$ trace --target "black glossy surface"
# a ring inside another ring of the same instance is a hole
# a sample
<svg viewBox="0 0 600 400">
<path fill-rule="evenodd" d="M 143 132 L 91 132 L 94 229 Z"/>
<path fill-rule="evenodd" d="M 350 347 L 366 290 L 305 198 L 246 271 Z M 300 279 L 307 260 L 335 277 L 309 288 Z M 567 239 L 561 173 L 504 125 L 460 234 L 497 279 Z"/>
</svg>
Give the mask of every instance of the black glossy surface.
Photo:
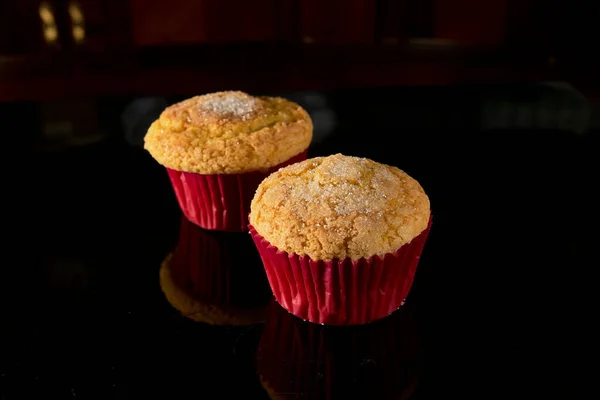
<svg viewBox="0 0 600 400">
<path fill-rule="evenodd" d="M 573 399 L 583 376 L 575 372 L 583 334 L 572 340 L 573 332 L 585 332 L 584 316 L 593 292 L 590 267 L 599 263 L 590 251 L 595 237 L 593 183 L 597 181 L 597 139 L 591 134 L 579 135 L 566 131 L 533 129 L 481 131 L 472 122 L 474 114 L 447 111 L 447 120 L 422 129 L 393 118 L 384 124 L 379 116 L 395 112 L 382 106 L 371 117 L 348 106 L 338 113 L 340 124 L 335 134 L 310 148 L 309 157 L 341 152 L 399 166 L 421 182 L 431 199 L 434 222 L 410 296 L 401 311 L 376 324 L 351 329 L 310 326 L 282 312 L 273 303 L 267 311 L 267 323 L 248 326 L 219 326 L 214 313 L 220 303 L 252 310 L 269 302 L 259 281 L 228 283 L 229 294 L 208 294 L 201 300 L 212 306 L 193 313 L 201 323 L 181 315 L 164 297 L 159 281 L 160 264 L 179 242 L 181 216 L 164 170 L 141 149 L 132 147 L 117 135 L 90 146 L 49 153 L 17 152 L 23 167 L 6 169 L 5 245 L 1 284 L 0 395 L 2 400 L 47 398 L 136 399 L 154 395 L 169 399 L 206 398 L 268 398 L 259 375 L 280 382 L 282 398 L 349 398 L 351 392 L 361 398 L 395 398 L 436 399 L 448 397 L 490 398 L 501 395 L 517 398 L 566 392 Z M 230 276 L 213 276 L 219 288 L 236 273 L 240 260 L 251 260 L 255 272 L 260 270 L 253 248 L 235 241 L 250 242 L 249 236 L 204 232 L 203 244 L 229 255 Z M 190 250 L 206 255 L 205 247 Z M 410 110 L 403 115 L 410 122 Z"/>
</svg>

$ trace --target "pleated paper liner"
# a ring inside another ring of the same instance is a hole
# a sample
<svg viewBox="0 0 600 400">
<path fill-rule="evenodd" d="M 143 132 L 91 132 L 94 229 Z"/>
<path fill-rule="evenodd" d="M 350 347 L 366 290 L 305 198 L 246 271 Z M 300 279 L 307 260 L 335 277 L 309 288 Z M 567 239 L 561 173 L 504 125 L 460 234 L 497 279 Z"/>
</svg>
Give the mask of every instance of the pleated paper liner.
<svg viewBox="0 0 600 400">
<path fill-rule="evenodd" d="M 277 303 L 273 301 L 257 352 L 257 371 L 262 385 L 271 399 L 408 399 L 417 386 L 421 362 L 420 346 L 416 329 L 414 311 L 408 305 L 390 317 L 371 324 L 351 327 L 322 326 L 303 321 L 290 314 Z"/>
<path fill-rule="evenodd" d="M 260 259 L 252 240 L 247 233 L 239 233 L 208 231 L 202 229 L 182 217 L 179 239 L 175 249 L 162 263 L 160 274 L 160 285 L 167 299 L 183 316 L 198 321 L 216 325 L 247 325 L 264 322 L 266 315 L 266 308 L 272 296 Z"/>
<path fill-rule="evenodd" d="M 188 220 L 207 230 L 234 231 L 248 231 L 248 217 L 250 210 L 250 204 L 258 186 L 269 174 L 282 167 L 307 159 L 307 150 L 272 168 L 265 172 L 258 171 L 240 174 L 219 174 L 207 175 L 178 171 L 166 168 L 182 211 Z"/>
<path fill-rule="evenodd" d="M 413 282 L 419 260 L 431 226 L 431 217 L 427 228 L 410 242 L 393 253 L 354 261 L 349 259 L 325 261 L 313 260 L 306 256 L 302 257 L 284 252 L 271 245 L 250 225 L 250 231 L 263 262 L 270 286 L 276 299 L 286 310 L 300 318 L 315 323 L 329 325 L 355 325 L 368 323 L 385 317 L 401 307 L 409 292 Z"/>
</svg>

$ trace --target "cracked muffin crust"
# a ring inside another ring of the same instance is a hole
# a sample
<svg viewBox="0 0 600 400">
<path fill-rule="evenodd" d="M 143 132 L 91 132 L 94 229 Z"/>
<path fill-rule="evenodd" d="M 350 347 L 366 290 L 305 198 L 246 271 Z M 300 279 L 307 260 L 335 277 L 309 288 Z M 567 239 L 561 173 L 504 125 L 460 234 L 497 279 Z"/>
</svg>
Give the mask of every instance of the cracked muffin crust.
<svg viewBox="0 0 600 400">
<path fill-rule="evenodd" d="M 263 238 L 280 250 L 317 260 L 343 259 L 348 257 L 354 260 L 393 252 L 416 237 L 427 228 L 430 216 L 430 200 L 418 182 L 400 169 L 367 159 L 336 154 L 331 156 L 312 158 L 281 169 L 267 177 L 259 186 L 251 204 L 250 223 Z"/>
<path fill-rule="evenodd" d="M 168 107 L 150 127 L 144 139 L 144 147 L 161 165 L 174 170 L 202 174 L 235 174 L 253 171 L 265 171 L 305 151 L 311 142 L 313 126 L 308 113 L 299 105 L 282 98 L 274 97 L 254 97 L 240 91 L 225 91 L 194 97 Z"/>
</svg>

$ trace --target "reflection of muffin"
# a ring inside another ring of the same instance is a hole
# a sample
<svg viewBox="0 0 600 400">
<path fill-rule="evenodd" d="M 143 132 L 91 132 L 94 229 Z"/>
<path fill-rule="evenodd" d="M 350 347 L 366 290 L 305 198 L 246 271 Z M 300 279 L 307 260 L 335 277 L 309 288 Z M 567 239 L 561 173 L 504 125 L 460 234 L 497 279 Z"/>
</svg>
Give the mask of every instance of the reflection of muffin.
<svg viewBox="0 0 600 400">
<path fill-rule="evenodd" d="M 315 158 L 283 168 L 272 174 L 261 183 L 252 202 L 250 218 L 252 235 L 261 255 L 275 297 L 282 306 L 299 317 L 316 323 L 339 325 L 361 324 L 383 318 L 401 306 L 411 287 L 420 255 L 427 237 L 431 220 L 429 199 L 418 182 L 399 169 L 361 158 L 338 155 Z"/>
<path fill-rule="evenodd" d="M 221 92 L 201 96 L 197 96 L 168 107 L 150 127 L 145 137 L 145 147 L 158 162 L 166 167 L 182 211 L 189 220 L 206 229 L 236 231 L 246 230 L 250 202 L 258 184 L 271 172 L 282 166 L 305 159 L 312 136 L 312 123 L 308 114 L 298 105 L 282 98 L 262 97 L 253 97 L 242 92 Z"/>
<path fill-rule="evenodd" d="M 269 309 L 267 321 L 257 352 L 257 370 L 263 386 L 271 399 L 347 399 L 351 398 L 398 399 L 408 398 L 416 386 L 420 361 L 419 343 L 412 309 L 408 306 L 389 318 L 368 325 L 348 327 L 321 326 L 302 321 L 285 311 L 276 302 Z"/>
<path fill-rule="evenodd" d="M 179 240 L 173 253 L 168 255 L 161 266 L 160 277 L 161 287 L 168 301 L 185 316 L 195 320 L 217 325 L 247 325 L 264 321 L 266 306 L 272 297 L 261 265 L 259 256 L 250 238 L 244 233 L 206 232 L 182 217 Z"/>
</svg>

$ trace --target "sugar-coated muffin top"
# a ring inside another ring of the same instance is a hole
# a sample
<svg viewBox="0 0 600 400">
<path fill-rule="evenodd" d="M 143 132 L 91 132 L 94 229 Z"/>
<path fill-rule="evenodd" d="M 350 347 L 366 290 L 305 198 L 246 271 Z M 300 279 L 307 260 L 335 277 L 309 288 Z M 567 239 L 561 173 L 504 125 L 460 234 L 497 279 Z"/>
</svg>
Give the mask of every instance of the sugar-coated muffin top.
<svg viewBox="0 0 600 400">
<path fill-rule="evenodd" d="M 150 127 L 146 135 L 144 148 L 162 165 L 174 170 L 204 174 L 231 174 L 266 170 L 279 164 L 306 150 L 311 142 L 313 129 L 312 122 L 307 112 L 299 105 L 282 98 L 272 97 L 254 97 L 240 91 L 227 91 L 198 96 L 183 101 L 166 108 L 160 116 Z"/>
<path fill-rule="evenodd" d="M 314 260 L 327 260 L 349 257 L 354 260 L 392 252 L 413 239 L 426 229 L 430 216 L 430 201 L 420 184 L 400 169 L 367 159 L 336 154 L 331 156 L 314 158 L 282 168 L 268 176 L 259 186 L 251 204 L 250 223 L 261 236 L 278 249 L 303 256 L 307 255 Z"/>
</svg>

